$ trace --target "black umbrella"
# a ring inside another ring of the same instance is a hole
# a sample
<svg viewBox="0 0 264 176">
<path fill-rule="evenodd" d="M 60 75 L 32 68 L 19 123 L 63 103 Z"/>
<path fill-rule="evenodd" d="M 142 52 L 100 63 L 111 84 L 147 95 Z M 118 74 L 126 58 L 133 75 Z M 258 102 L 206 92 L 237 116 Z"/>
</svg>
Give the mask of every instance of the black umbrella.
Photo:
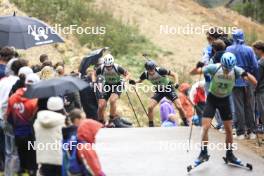
<svg viewBox="0 0 264 176">
<path fill-rule="evenodd" d="M 56 78 L 48 80 L 43 80 L 35 84 L 28 87 L 26 91 L 24 96 L 28 98 L 46 98 L 54 96 L 63 96 L 66 94 L 74 93 L 74 92 L 82 90 L 89 86 L 89 84 L 82 80 L 81 79 L 69 76 L 65 76 L 65 77 Z"/>
<path fill-rule="evenodd" d="M 80 65 L 79 70 L 79 71 L 81 74 L 81 76 L 83 76 L 87 73 L 85 73 L 87 68 L 91 65 L 96 65 L 98 63 L 98 59 L 101 57 L 102 57 L 104 51 L 110 48 L 106 47 L 103 47 L 105 48 L 101 48 L 93 51 L 83 58 Z"/>
<path fill-rule="evenodd" d="M 1 16 L 0 19 L 0 47 L 8 46 L 12 46 L 18 49 L 25 49 L 37 46 L 55 43 L 62 42 L 64 42 L 62 38 L 49 26 L 43 22 L 37 19 L 29 17 L 21 16 L 17 16 L 16 17 L 15 12 L 13 16 Z"/>
</svg>

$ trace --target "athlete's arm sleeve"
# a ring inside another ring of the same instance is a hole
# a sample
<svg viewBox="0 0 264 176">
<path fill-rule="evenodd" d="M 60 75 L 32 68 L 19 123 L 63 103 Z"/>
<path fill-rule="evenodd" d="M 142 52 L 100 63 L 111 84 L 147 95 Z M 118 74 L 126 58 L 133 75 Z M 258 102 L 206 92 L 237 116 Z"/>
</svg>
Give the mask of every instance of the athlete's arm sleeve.
<svg viewBox="0 0 264 176">
<path fill-rule="evenodd" d="M 164 68 L 160 68 L 159 67 L 158 72 L 161 76 L 170 75 L 170 71 Z"/>
<path fill-rule="evenodd" d="M 210 64 L 202 68 L 202 71 L 203 73 L 213 75 L 217 70 L 217 65 L 215 64 Z"/>
<path fill-rule="evenodd" d="M 143 72 L 140 77 L 140 81 L 141 79 L 142 81 L 146 79 L 147 79 L 146 73 L 144 72 Z"/>
<path fill-rule="evenodd" d="M 101 69 L 101 67 L 99 67 L 98 69 L 97 67 L 96 74 L 97 75 L 98 75 L 102 74 Z"/>
<path fill-rule="evenodd" d="M 124 75 L 125 75 L 127 71 L 123 68 L 124 67 L 119 66 L 117 68 L 118 73 Z"/>
<path fill-rule="evenodd" d="M 240 78 L 245 71 L 243 68 L 237 66 L 236 65 L 234 69 L 235 73 L 236 79 Z"/>
</svg>

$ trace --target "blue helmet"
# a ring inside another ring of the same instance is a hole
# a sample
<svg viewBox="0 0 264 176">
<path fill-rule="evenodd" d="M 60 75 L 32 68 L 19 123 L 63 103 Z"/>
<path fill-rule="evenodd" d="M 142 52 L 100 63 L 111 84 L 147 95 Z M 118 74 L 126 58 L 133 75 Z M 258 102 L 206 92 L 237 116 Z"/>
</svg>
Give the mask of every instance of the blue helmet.
<svg viewBox="0 0 264 176">
<path fill-rule="evenodd" d="M 156 64 L 155 61 L 151 60 L 148 60 L 145 64 L 145 69 L 148 70 L 152 70 L 156 68 Z"/>
<path fill-rule="evenodd" d="M 221 62 L 222 66 L 224 66 L 226 69 L 231 70 L 234 68 L 237 63 L 237 62 L 236 58 L 234 54 L 229 52 L 227 52 L 223 54 L 221 58 Z"/>
</svg>

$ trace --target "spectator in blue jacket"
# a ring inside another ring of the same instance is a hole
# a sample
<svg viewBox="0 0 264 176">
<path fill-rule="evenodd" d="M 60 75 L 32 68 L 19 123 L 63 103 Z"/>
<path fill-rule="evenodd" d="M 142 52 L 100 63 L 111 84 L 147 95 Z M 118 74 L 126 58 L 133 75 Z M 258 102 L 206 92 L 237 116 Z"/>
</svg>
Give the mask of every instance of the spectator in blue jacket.
<svg viewBox="0 0 264 176">
<path fill-rule="evenodd" d="M 248 82 L 241 79 L 237 79 L 236 82 L 235 87 L 233 91 L 233 96 L 235 108 L 236 123 L 237 131 L 237 139 L 244 139 L 246 130 L 245 127 L 247 127 L 250 140 L 256 138 L 256 135 L 254 133 L 255 129 L 254 116 L 254 104 L 255 100 L 254 93 L 254 87 Z M 245 44 L 244 33 L 242 29 L 237 29 L 232 32 L 233 41 L 233 45 L 226 48 L 226 51 L 235 54 L 237 61 L 237 65 L 257 78 L 258 70 L 258 63 L 254 53 L 253 49 Z"/>
</svg>

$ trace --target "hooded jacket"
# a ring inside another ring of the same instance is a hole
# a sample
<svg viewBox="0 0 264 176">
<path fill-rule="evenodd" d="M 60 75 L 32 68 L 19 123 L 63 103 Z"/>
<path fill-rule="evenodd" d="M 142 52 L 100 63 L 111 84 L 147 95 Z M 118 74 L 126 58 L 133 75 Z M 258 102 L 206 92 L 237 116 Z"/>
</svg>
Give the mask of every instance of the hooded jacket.
<svg viewBox="0 0 264 176">
<path fill-rule="evenodd" d="M 165 98 L 163 98 L 160 103 L 160 113 L 161 121 L 162 123 L 168 120 L 169 116 L 169 114 L 176 114 L 176 111 L 175 110 L 172 102 Z"/>
<path fill-rule="evenodd" d="M 179 90 L 179 98 L 183 108 L 186 113 L 186 115 L 188 119 L 192 118 L 192 117 L 194 114 L 194 110 L 193 106 L 191 102 L 188 98 L 186 94 L 186 91 L 192 87 L 189 84 L 185 83 L 184 83 L 180 85 Z"/>
<path fill-rule="evenodd" d="M 32 124 L 34 117 L 34 115 L 37 109 L 37 101 L 36 99 L 32 99 L 24 98 L 23 96 L 26 89 L 24 88 L 20 88 L 11 96 L 8 102 L 7 117 L 8 115 L 7 121 L 13 126 L 15 135 L 18 136 L 24 136 L 33 135 Z"/>
<path fill-rule="evenodd" d="M 92 147 L 93 144 L 95 144 L 95 137 L 98 132 L 102 126 L 102 124 L 94 120 L 90 119 L 85 119 L 80 125 L 77 131 L 77 136 L 79 141 L 80 141 L 87 146 L 83 147 L 79 147 L 81 148 L 78 150 L 78 156 L 83 162 L 87 169 L 92 172 L 95 176 L 104 176 L 104 174 L 102 170 L 100 162 L 95 150 Z"/>
<path fill-rule="evenodd" d="M 62 165 L 62 150 L 61 146 L 62 140 L 62 128 L 64 127 L 65 121 L 65 116 L 59 113 L 51 111 L 45 110 L 43 110 L 38 112 L 36 122 L 35 120 L 34 127 L 36 139 L 36 143 L 35 148 L 36 146 L 37 160 L 37 164 L 41 164 Z M 44 148 L 43 150 L 43 146 L 45 146 Z"/>
<path fill-rule="evenodd" d="M 226 48 L 226 52 L 230 52 L 234 54 L 236 56 L 237 62 L 237 66 L 242 68 L 253 75 L 257 78 L 258 78 L 258 63 L 253 50 L 252 48 L 244 44 L 244 35 L 243 31 L 238 29 L 233 34 L 233 38 L 234 42 L 233 45 L 230 46 Z M 241 78 L 240 78 L 236 80 L 235 88 L 236 87 L 244 87 L 248 85 L 248 83 L 244 80 Z"/>
</svg>

